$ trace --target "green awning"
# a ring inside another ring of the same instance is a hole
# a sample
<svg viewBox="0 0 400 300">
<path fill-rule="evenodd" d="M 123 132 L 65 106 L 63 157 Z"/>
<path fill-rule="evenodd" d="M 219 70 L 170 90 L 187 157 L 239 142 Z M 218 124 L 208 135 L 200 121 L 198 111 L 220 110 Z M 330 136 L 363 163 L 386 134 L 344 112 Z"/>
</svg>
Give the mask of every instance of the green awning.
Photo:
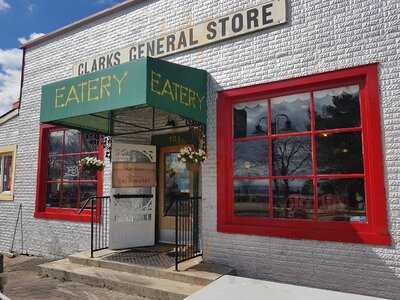
<svg viewBox="0 0 400 300">
<path fill-rule="evenodd" d="M 177 114 L 187 119 L 205 124 L 207 120 L 207 72 L 202 70 L 176 64 L 152 58 L 143 59 L 119 65 L 96 72 L 49 84 L 42 87 L 41 111 L 41 123 L 51 123 L 73 128 L 95 131 L 109 135 L 111 126 L 111 113 L 137 106 L 151 106 L 172 113 Z"/>
</svg>

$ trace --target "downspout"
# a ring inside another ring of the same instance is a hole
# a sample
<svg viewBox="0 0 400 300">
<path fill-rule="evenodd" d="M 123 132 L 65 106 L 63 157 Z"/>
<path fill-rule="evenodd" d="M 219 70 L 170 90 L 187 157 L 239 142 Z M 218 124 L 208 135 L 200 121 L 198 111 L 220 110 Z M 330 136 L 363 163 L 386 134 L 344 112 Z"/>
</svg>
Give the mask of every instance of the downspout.
<svg viewBox="0 0 400 300">
<path fill-rule="evenodd" d="M 22 47 L 23 54 L 22 59 L 21 74 L 20 85 L 19 102 L 18 109 L 18 113 L 19 115 L 19 110 L 21 106 L 22 98 L 22 92 L 24 81 L 25 62 L 25 60 L 26 49 Z"/>
</svg>

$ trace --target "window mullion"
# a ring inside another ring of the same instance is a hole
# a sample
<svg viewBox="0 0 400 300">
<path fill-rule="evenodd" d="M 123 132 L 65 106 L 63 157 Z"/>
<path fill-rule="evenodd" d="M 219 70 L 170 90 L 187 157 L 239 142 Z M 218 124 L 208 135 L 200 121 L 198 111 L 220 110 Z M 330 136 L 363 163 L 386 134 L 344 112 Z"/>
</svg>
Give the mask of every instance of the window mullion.
<svg viewBox="0 0 400 300">
<path fill-rule="evenodd" d="M 271 139 L 272 131 L 271 125 L 272 123 L 272 118 L 271 101 L 272 100 L 268 99 L 268 127 L 268 133 L 267 131 L 268 137 L 268 165 L 269 185 L 269 217 L 273 219 L 273 179 L 272 181 L 273 172 L 272 151 L 273 151 L 272 146 L 272 137 Z"/>
<path fill-rule="evenodd" d="M 312 167 L 313 189 L 313 220 L 318 221 L 318 194 L 317 183 L 318 185 L 317 178 L 317 171 L 316 150 L 316 139 L 315 120 L 314 99 L 314 95 L 313 91 L 310 91 L 311 94 L 310 99 L 310 107 L 311 139 L 312 161 Z"/>
</svg>

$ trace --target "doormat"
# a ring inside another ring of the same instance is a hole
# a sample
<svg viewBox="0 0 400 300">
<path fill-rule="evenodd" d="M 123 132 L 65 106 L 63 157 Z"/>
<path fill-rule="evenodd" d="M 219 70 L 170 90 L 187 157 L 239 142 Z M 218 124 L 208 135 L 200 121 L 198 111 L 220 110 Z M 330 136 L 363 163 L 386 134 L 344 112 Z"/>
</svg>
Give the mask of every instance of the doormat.
<svg viewBox="0 0 400 300">
<path fill-rule="evenodd" d="M 167 244 L 161 244 L 157 245 L 148 247 L 141 247 L 129 249 L 124 251 L 112 254 L 104 258 L 104 260 L 130 264 L 134 264 L 138 265 L 155 267 L 162 268 L 170 268 L 175 266 L 175 246 Z"/>
</svg>

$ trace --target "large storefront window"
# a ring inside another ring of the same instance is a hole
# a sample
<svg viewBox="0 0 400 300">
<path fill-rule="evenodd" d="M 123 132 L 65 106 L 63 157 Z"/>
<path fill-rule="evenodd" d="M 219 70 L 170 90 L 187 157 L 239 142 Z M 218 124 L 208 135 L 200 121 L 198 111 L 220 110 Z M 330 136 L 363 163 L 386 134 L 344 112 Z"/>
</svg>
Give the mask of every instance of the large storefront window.
<svg viewBox="0 0 400 300">
<path fill-rule="evenodd" d="M 83 133 L 77 130 L 60 128 L 43 125 L 41 130 L 40 157 L 38 183 L 38 194 L 36 216 L 41 217 L 57 218 L 71 220 L 87 220 L 88 212 L 78 215 L 77 212 L 81 207 L 84 201 L 93 196 L 100 196 L 102 187 L 101 180 L 102 172 L 91 172 L 83 170 L 79 167 L 79 161 L 85 157 L 94 157 L 102 159 L 101 147 L 99 147 L 99 139 L 97 135 L 88 133 Z"/>
<path fill-rule="evenodd" d="M 352 69 L 312 76 L 304 78 L 221 92 L 218 101 L 218 183 L 219 195 L 218 203 L 219 217 L 219 231 L 327 240 L 388 244 L 382 163 L 379 109 L 376 66 L 372 65 Z"/>
<path fill-rule="evenodd" d="M 16 146 L 7 146 L 3 147 L 0 147 L 0 200 L 13 200 L 14 176 L 15 162 L 16 150 Z"/>
</svg>

